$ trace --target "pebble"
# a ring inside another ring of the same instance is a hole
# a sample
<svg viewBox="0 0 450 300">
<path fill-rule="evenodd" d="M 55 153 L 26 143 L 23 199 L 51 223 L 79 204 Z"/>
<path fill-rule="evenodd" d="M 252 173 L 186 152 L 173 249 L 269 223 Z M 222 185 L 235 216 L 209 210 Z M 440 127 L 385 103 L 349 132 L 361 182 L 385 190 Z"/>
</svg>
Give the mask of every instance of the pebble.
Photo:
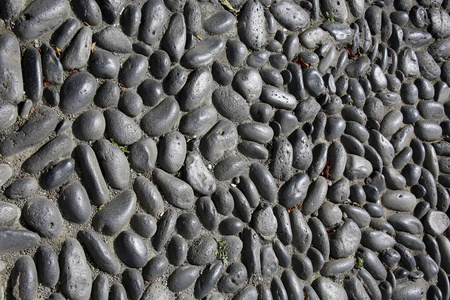
<svg viewBox="0 0 450 300">
<path fill-rule="evenodd" d="M 205 105 L 183 116 L 180 121 L 179 128 L 180 132 L 187 135 L 192 136 L 202 136 L 206 133 L 216 124 L 218 115 L 217 112 L 221 110 L 219 105 L 216 102 L 215 107 L 211 105 Z M 229 119 L 232 120 L 239 117 L 238 115 L 229 116 L 227 112 L 222 112 L 222 115 L 228 116 Z M 223 105 L 229 105 L 227 103 Z M 239 115 L 240 113 L 243 111 L 239 111 Z M 245 111 L 243 113 L 245 116 Z"/>
<path fill-rule="evenodd" d="M 348 76 L 351 77 L 355 78 L 360 77 L 367 72 L 370 67 L 370 62 L 369 58 L 365 56 L 361 56 L 361 57 L 357 59 L 346 66 L 345 70 Z"/>
<path fill-rule="evenodd" d="M 5 19 L 9 19 L 16 15 L 23 9 L 25 5 L 25 1 L 6 1 L 2 3 L 1 8 L 2 11 L 1 18 Z"/>
<path fill-rule="evenodd" d="M 182 91 L 179 96 L 179 101 L 181 110 L 186 111 L 191 111 L 196 109 L 200 107 L 204 102 L 206 96 L 209 92 L 211 88 L 212 80 L 212 76 L 210 72 L 204 69 L 197 69 L 190 74 L 185 85 L 184 86 Z"/>
<path fill-rule="evenodd" d="M 59 106 L 62 112 L 67 115 L 76 114 L 80 113 L 82 111 L 93 101 L 96 89 L 96 81 L 93 75 L 89 73 L 85 72 L 78 72 L 69 76 L 64 82 L 61 88 L 61 93 L 60 91 L 61 98 Z"/>
<path fill-rule="evenodd" d="M 58 257 L 55 252 L 51 246 L 47 244 L 42 244 L 36 252 L 36 261 L 37 275 L 40 283 L 45 286 L 50 287 L 54 287 L 58 282 L 60 274 L 60 270 L 58 262 Z"/>
<path fill-rule="evenodd" d="M 83 0 L 85 1 L 81 1 L 72 7 L 75 13 L 82 21 L 87 23 L 92 26 L 96 26 L 100 24 L 102 20 L 102 14 L 99 6 L 95 1 L 87 0 Z"/>
<path fill-rule="evenodd" d="M 137 270 L 128 268 L 122 274 L 122 283 L 125 288 L 127 296 L 133 300 L 140 299 L 144 291 L 144 285 L 143 278 L 141 274 L 142 273 Z"/>
<path fill-rule="evenodd" d="M 302 7 L 295 3 L 288 0 L 284 0 L 270 7 L 270 11 L 274 17 L 282 26 L 291 31 L 298 31 L 302 29 L 306 28 L 309 23 L 310 19 L 308 14 Z"/>
<path fill-rule="evenodd" d="M 146 281 L 150 281 L 155 279 L 157 278 L 167 269 L 168 265 L 168 261 L 166 257 L 167 256 L 160 255 L 156 255 L 148 261 L 148 262 L 142 270 L 142 273 L 143 277 Z"/>
<path fill-rule="evenodd" d="M 114 82 L 112 81 L 105 81 L 104 83 L 100 85 L 95 96 L 94 101 L 96 105 L 102 108 L 116 107 L 117 106 L 120 99 L 120 89 L 118 85 Z"/>
<path fill-rule="evenodd" d="M 0 146 L 0 153 L 6 157 L 12 156 L 20 153 L 40 143 L 48 137 L 53 132 L 56 127 L 58 120 L 56 112 L 47 107 L 40 107 L 35 114 L 31 116 L 24 126 L 22 126 L 19 130 L 12 133 L 5 138 Z"/>
<path fill-rule="evenodd" d="M 102 239 L 101 237 L 94 232 L 90 230 L 82 230 L 77 233 L 79 241 L 85 246 L 87 251 L 97 267 L 103 271 L 108 273 L 114 275 L 118 274 L 120 270 L 120 263 L 113 251 L 110 248 Z"/>
<path fill-rule="evenodd" d="M 36 299 L 38 290 L 38 277 L 35 264 L 32 258 L 29 255 L 25 255 L 18 258 L 14 266 L 11 271 L 10 280 L 11 280 L 11 284 L 14 288 L 12 292 L 13 297 L 20 299 Z"/>
<path fill-rule="evenodd" d="M 192 188 L 185 182 L 167 173 L 160 169 L 155 169 L 153 172 L 154 179 L 156 183 L 160 188 L 167 201 L 171 204 L 182 209 L 186 209 L 192 206 L 194 201 L 194 193 Z"/>
<path fill-rule="evenodd" d="M 214 14 L 207 19 L 203 22 L 203 26 L 206 32 L 216 35 L 220 35 L 225 33 L 232 29 L 236 22 L 236 19 L 233 14 L 229 12 L 224 10 L 225 11 L 220 11 Z"/>
<path fill-rule="evenodd" d="M 72 131 L 77 138 L 84 141 L 94 141 L 102 138 L 106 128 L 106 124 L 104 116 L 99 112 L 95 110 L 88 110 L 80 115 L 74 122 L 72 126 Z"/>
<path fill-rule="evenodd" d="M 216 208 L 219 213 L 225 216 L 229 216 L 232 212 L 234 208 L 234 201 L 232 196 L 229 191 L 225 188 L 223 186 L 219 185 L 216 190 L 215 193 L 211 196 L 212 200 L 214 203 Z"/>
<path fill-rule="evenodd" d="M 153 170 L 156 163 L 158 150 L 155 142 L 150 138 L 144 138 L 132 144 L 130 150 L 129 157 L 130 165 L 136 172 L 141 173 L 145 173 Z"/>
<path fill-rule="evenodd" d="M 178 120 L 180 112 L 180 108 L 176 100 L 172 97 L 168 97 L 151 110 L 145 114 L 142 118 L 140 123 L 142 128 L 145 133 L 151 137 L 157 137 L 165 134 L 171 131 L 172 127 L 175 125 Z"/>
<path fill-rule="evenodd" d="M 14 124 L 17 118 L 18 113 L 17 108 L 18 107 L 10 103 L 3 103 L 1 104 L 0 105 L 0 130 L 3 130 L 9 127 Z"/>
<path fill-rule="evenodd" d="M 117 56 L 110 52 L 100 49 L 96 49 L 91 55 L 89 61 L 89 69 L 92 74 L 96 77 L 107 79 L 112 79 L 117 77 L 119 73 L 120 67 L 119 60 Z"/>
<path fill-rule="evenodd" d="M 116 254 L 127 266 L 135 268 L 142 268 L 147 264 L 148 260 L 148 249 L 146 244 L 144 240 L 137 234 L 130 231 L 122 231 L 116 238 L 114 241 L 114 249 Z"/>
<path fill-rule="evenodd" d="M 216 229 L 219 223 L 218 214 L 213 202 L 212 201 L 209 197 L 200 197 L 197 202 L 196 205 L 196 211 L 199 218 L 205 228 L 212 231 Z"/>
<path fill-rule="evenodd" d="M 240 94 L 245 99 L 250 101 L 254 101 L 258 99 L 261 95 L 263 87 L 262 86 L 262 79 L 260 74 L 256 70 L 248 68 L 243 68 L 235 74 L 232 84 L 234 90 Z M 264 102 L 268 102 L 262 99 Z"/>
<path fill-rule="evenodd" d="M 61 161 L 54 165 L 45 173 L 41 175 L 40 182 L 42 188 L 46 190 L 50 190 L 55 189 L 59 187 L 65 183 L 69 178 L 73 172 L 75 167 L 75 161 L 72 157 Z"/>
<path fill-rule="evenodd" d="M 347 299 L 347 294 L 344 288 L 327 278 L 322 276 L 313 281 L 312 286 L 316 292 L 320 299 L 337 299 L 335 300 Z"/>
<path fill-rule="evenodd" d="M 437 140 L 441 137 L 442 133 L 442 128 L 436 123 L 432 121 L 420 120 L 415 123 L 415 133 L 418 138 L 424 141 L 428 141 L 429 142 Z"/>
<path fill-rule="evenodd" d="M 181 64 L 185 67 L 191 69 L 195 69 L 207 66 L 214 62 L 217 57 L 222 54 L 225 48 L 225 44 L 222 39 L 215 37 L 209 37 L 199 42 L 192 48 L 185 52 L 181 60 Z"/>
<path fill-rule="evenodd" d="M 0 202 L 0 210 L 1 214 L 0 221 L 0 226 L 4 226 L 9 227 L 18 221 L 20 216 L 21 216 L 21 212 L 20 208 L 13 204 L 12 204 L 5 202 Z"/>
<path fill-rule="evenodd" d="M 229 180 L 238 176 L 246 166 L 246 162 L 240 158 L 231 156 L 221 161 L 217 164 L 216 165 L 214 169 L 214 175 L 217 179 L 222 180 Z"/>
<path fill-rule="evenodd" d="M 253 227 L 262 237 L 268 238 L 275 235 L 277 228 L 277 220 L 275 216 L 271 207 L 263 204 L 255 210 L 252 216 L 252 221 Z"/>
<path fill-rule="evenodd" d="M 447 229 L 450 224 L 450 221 L 445 213 L 439 211 L 429 210 L 427 214 L 424 219 L 424 227 L 426 232 L 434 236 L 437 236 L 441 234 Z"/>
<path fill-rule="evenodd" d="M 64 242 L 59 256 L 59 260 L 61 272 L 60 279 L 60 286 L 61 290 L 66 297 L 73 299 L 82 299 L 89 298 L 92 286 L 91 271 L 85 256 L 83 249 L 78 241 L 72 238 L 67 238 Z"/>
<path fill-rule="evenodd" d="M 43 197 L 35 197 L 28 200 L 23 209 L 23 215 L 26 222 L 31 228 L 38 232 L 41 236 L 51 238 L 56 238 L 60 236 L 62 229 L 63 224 L 63 220 L 61 215 L 58 209 L 55 204 L 48 199 Z"/>
<path fill-rule="evenodd" d="M 173 272 L 169 277 L 167 284 L 168 288 L 173 292 L 180 292 L 186 289 L 192 285 L 197 278 L 199 271 L 198 267 L 188 265 L 180 267 Z"/>
<path fill-rule="evenodd" d="M 216 187 L 213 175 L 209 171 L 207 167 L 203 163 L 202 159 L 198 153 L 191 153 L 193 152 L 187 154 L 185 162 L 186 179 L 193 189 L 197 192 L 204 195 L 210 195 L 215 191 Z"/>
<path fill-rule="evenodd" d="M 79 145 L 75 150 L 77 161 L 80 165 L 81 172 L 84 183 L 87 191 L 90 198 L 95 204 L 100 205 L 106 203 L 109 199 L 109 192 L 104 178 L 101 172 L 101 170 L 93 149 L 87 145 Z"/>
<path fill-rule="evenodd" d="M 231 293 L 237 291 L 242 285 L 247 278 L 247 271 L 245 267 L 242 263 L 238 262 L 234 262 L 227 268 L 225 272 L 220 279 L 217 285 L 220 291 L 227 293 Z"/>
<path fill-rule="evenodd" d="M 96 213 L 92 221 L 92 225 L 95 230 L 103 234 L 107 235 L 112 236 L 120 232 L 128 223 L 134 211 L 136 203 L 136 194 L 131 190 L 124 190 L 113 199 L 109 202 L 100 210 Z"/>
<path fill-rule="evenodd" d="M 164 170 L 170 173 L 174 173 L 178 171 L 182 166 L 185 160 L 186 152 L 186 141 L 182 134 L 175 132 L 166 135 L 162 138 L 159 144 L 158 155 L 158 162 Z"/>
<path fill-rule="evenodd" d="M 244 98 L 238 93 L 229 88 L 219 88 L 214 91 L 212 97 L 212 101 L 214 106 L 221 115 L 234 122 L 241 122 L 246 120 L 249 116 L 249 107 Z"/>
<path fill-rule="evenodd" d="M 41 101 L 43 94 L 43 73 L 41 60 L 41 56 L 38 50 L 34 48 L 28 48 L 24 53 L 22 60 L 22 67 L 24 86 L 24 90 L 28 98 L 30 98 L 34 103 Z"/>
<path fill-rule="evenodd" d="M 140 235 L 145 238 L 151 238 L 156 232 L 157 227 L 155 219 L 151 216 L 147 214 L 143 213 L 136 213 L 132 218 L 130 222 L 130 224 L 134 231 Z"/>
<path fill-rule="evenodd" d="M 374 230 L 366 230 L 362 232 L 361 244 L 365 247 L 369 248 L 373 251 L 380 252 L 387 249 L 388 248 L 394 246 L 395 242 L 395 239 L 390 236 L 386 233 L 380 231 Z"/>
<path fill-rule="evenodd" d="M 406 282 L 402 284 L 399 284 L 395 289 L 394 287 L 393 296 L 392 300 L 393 299 L 397 300 L 398 299 L 421 299 L 426 295 L 426 291 L 424 286 L 420 283 Z"/>
<path fill-rule="evenodd" d="M 152 0 L 145 3 L 141 10 L 142 15 L 138 38 L 144 42 L 149 45 L 153 45 L 159 40 L 162 35 L 163 29 L 166 19 L 166 9 L 164 3 L 160 0 Z"/>
<path fill-rule="evenodd" d="M 35 1 L 29 4 L 21 13 L 15 23 L 14 32 L 23 40 L 27 42 L 38 38 L 54 30 L 64 22 L 68 16 L 70 9 L 70 5 L 68 1 L 42 0 L 44 1 Z"/>
<path fill-rule="evenodd" d="M 5 196 L 9 198 L 9 199 L 18 200 L 27 198 L 33 195 L 36 191 L 38 187 L 38 183 L 36 179 L 32 177 L 27 177 L 23 178 L 20 178 L 16 180 L 8 186 L 5 190 Z M 12 176 L 12 171 L 5 166 L 3 171 L 4 175 L 8 176 L 8 172 Z"/>
<path fill-rule="evenodd" d="M 72 40 L 68 47 L 66 48 L 63 56 L 61 60 L 64 69 L 69 70 L 78 69 L 84 67 L 88 61 L 91 52 L 92 40 L 92 30 L 88 27 L 84 25 L 78 32 Z"/>
<path fill-rule="evenodd" d="M 232 81 L 234 76 L 234 74 L 230 67 L 218 61 L 214 61 L 212 65 L 211 71 L 214 79 L 218 83 L 223 86 L 229 85 Z"/>
<path fill-rule="evenodd" d="M 237 143 L 238 135 L 236 127 L 231 121 L 227 120 L 221 120 L 216 123 L 208 133 L 204 135 L 200 142 L 200 150 L 202 154 L 207 160 L 212 161 L 216 161 L 222 157 L 226 151 L 234 147 Z"/>
<path fill-rule="evenodd" d="M 297 101 L 294 96 L 279 89 L 273 86 L 267 85 L 262 88 L 261 101 L 269 104 L 277 108 L 291 110 L 295 109 L 297 105 Z"/>
<path fill-rule="evenodd" d="M 256 51 L 259 50 L 267 44 L 268 40 L 268 34 L 266 26 L 261 26 L 261 24 L 266 24 L 266 18 L 265 20 L 263 5 L 259 1 L 254 0 L 246 2 L 240 12 L 237 25 L 237 29 L 239 37 L 246 45 L 249 48 Z"/>
<path fill-rule="evenodd" d="M 184 69 L 179 66 L 175 66 L 169 73 L 167 76 L 164 80 L 163 84 L 163 88 L 166 94 L 171 95 L 176 95 L 183 87 L 185 85 L 188 78 L 188 74 L 187 73 Z"/>
<path fill-rule="evenodd" d="M 169 26 L 165 32 L 160 44 L 161 48 L 165 50 L 172 59 L 174 61 L 178 62 L 183 54 L 184 49 L 184 45 L 186 45 L 186 27 L 185 20 L 183 14 L 178 12 L 173 15 L 170 20 Z"/>
<path fill-rule="evenodd" d="M 116 189 L 122 190 L 128 185 L 129 181 L 129 177 L 130 169 L 127 158 L 125 156 L 124 152 L 115 145 L 114 145 L 106 139 L 102 139 L 95 142 L 93 146 L 100 164 L 104 173 L 106 179 L 110 186 Z"/>
</svg>

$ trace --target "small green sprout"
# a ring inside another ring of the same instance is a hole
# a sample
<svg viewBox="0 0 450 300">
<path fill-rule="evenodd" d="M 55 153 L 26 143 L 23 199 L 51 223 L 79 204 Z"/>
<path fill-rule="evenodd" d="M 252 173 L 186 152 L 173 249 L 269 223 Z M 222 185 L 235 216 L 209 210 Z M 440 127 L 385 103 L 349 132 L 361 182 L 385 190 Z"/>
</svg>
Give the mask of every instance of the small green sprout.
<svg viewBox="0 0 450 300">
<path fill-rule="evenodd" d="M 326 16 L 329 21 L 334 22 L 335 22 L 335 18 L 334 15 L 328 12 L 326 12 Z"/>
<path fill-rule="evenodd" d="M 225 240 L 220 240 L 216 242 L 218 243 L 218 251 L 216 252 L 216 256 L 225 264 L 229 263 L 228 262 L 228 254 L 226 250 L 227 244 Z"/>
<path fill-rule="evenodd" d="M 110 142 L 114 145 L 118 147 L 120 147 L 118 145 L 113 138 L 110 138 Z"/>
<path fill-rule="evenodd" d="M 364 259 L 360 257 L 356 257 L 356 263 L 355 268 L 357 269 L 361 269 L 363 267 L 364 263 Z"/>
<path fill-rule="evenodd" d="M 103 209 L 104 205 L 103 203 L 102 206 L 101 204 L 98 208 L 98 211 L 101 211 Z"/>
</svg>

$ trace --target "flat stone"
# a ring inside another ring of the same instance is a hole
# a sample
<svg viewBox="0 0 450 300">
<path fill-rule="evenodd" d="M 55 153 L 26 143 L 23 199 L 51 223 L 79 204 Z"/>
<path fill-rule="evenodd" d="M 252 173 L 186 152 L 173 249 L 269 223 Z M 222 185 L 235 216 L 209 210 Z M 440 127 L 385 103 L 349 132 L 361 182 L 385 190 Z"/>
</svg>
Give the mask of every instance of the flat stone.
<svg viewBox="0 0 450 300">
<path fill-rule="evenodd" d="M 61 271 L 60 280 L 60 288 L 64 295 L 71 299 L 75 299 L 79 300 L 89 298 L 92 285 L 91 270 L 86 258 L 84 251 L 79 242 L 72 238 L 67 238 L 62 247 L 59 257 L 59 262 Z"/>
<path fill-rule="evenodd" d="M 31 116 L 25 125 L 21 127 L 18 131 L 14 132 L 4 139 L 0 147 L 0 153 L 6 157 L 18 154 L 40 143 L 48 137 L 53 132 L 56 127 L 58 120 L 56 112 L 50 108 L 46 107 L 40 107 L 35 114 Z"/>
<path fill-rule="evenodd" d="M 181 60 L 182 65 L 187 68 L 194 69 L 208 66 L 223 52 L 225 48 L 225 44 L 222 39 L 214 37 L 209 37 L 199 42 L 192 48 L 185 52 Z"/>
<path fill-rule="evenodd" d="M 23 12 L 19 15 L 14 28 L 15 33 L 23 40 L 27 42 L 39 38 L 55 29 L 67 19 L 70 9 L 70 5 L 68 1 L 42 0 L 40 1 L 34 1 L 27 6 Z"/>
<path fill-rule="evenodd" d="M 40 241 L 40 237 L 35 233 L 31 231 L 27 230 L 7 229 L 2 229 L 0 232 L 0 252 L 4 253 L 9 252 L 16 252 L 22 250 L 31 248 L 35 246 Z"/>
</svg>

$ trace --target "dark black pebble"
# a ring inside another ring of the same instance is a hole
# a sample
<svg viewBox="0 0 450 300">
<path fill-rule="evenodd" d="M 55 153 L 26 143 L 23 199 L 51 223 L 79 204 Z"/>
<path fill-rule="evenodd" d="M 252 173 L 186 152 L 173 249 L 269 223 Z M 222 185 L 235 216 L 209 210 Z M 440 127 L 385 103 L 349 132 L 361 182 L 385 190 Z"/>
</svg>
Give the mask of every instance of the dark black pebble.
<svg viewBox="0 0 450 300">
<path fill-rule="evenodd" d="M 84 187 L 79 181 L 71 180 L 61 189 L 60 193 L 60 197 L 58 202 L 64 218 L 70 221 L 81 224 L 87 222 L 89 218 L 91 213 L 91 209 L 90 202 L 88 195 Z"/>
<path fill-rule="evenodd" d="M 155 279 L 162 275 L 167 268 L 168 266 L 168 261 L 165 255 L 156 255 L 148 261 L 144 268 L 142 269 L 142 273 L 143 277 L 146 281 L 150 281 Z"/>
<path fill-rule="evenodd" d="M 74 170 L 75 166 L 75 160 L 72 158 L 62 160 L 53 166 L 45 173 L 41 177 L 41 187 L 46 190 L 52 190 L 57 188 L 64 184 L 69 178 Z"/>
<path fill-rule="evenodd" d="M 134 268 L 141 268 L 145 266 L 148 261 L 148 249 L 146 244 L 144 240 L 138 235 L 132 232 L 128 231 L 122 231 L 117 237 L 114 242 L 114 246 L 115 252 L 120 259 L 127 265 Z"/>
<path fill-rule="evenodd" d="M 130 298 L 134 300 L 136 300 L 140 299 L 144 291 L 144 283 L 142 275 L 140 271 L 135 269 L 127 268 L 122 274 L 122 283 L 125 288 L 126 292 L 126 295 Z"/>
<path fill-rule="evenodd" d="M 101 237 L 94 232 L 90 230 L 82 230 L 78 232 L 78 238 L 85 247 L 88 253 L 94 262 L 97 267 L 101 270 L 113 275 L 119 274 L 120 269 L 120 263 L 116 256 L 110 247 L 103 241 Z"/>
<path fill-rule="evenodd" d="M 130 222 L 130 224 L 134 230 L 134 231 L 140 235 L 145 238 L 151 238 L 155 233 L 157 228 L 155 219 L 151 216 L 147 214 L 143 213 L 136 213 L 132 218 Z"/>
</svg>

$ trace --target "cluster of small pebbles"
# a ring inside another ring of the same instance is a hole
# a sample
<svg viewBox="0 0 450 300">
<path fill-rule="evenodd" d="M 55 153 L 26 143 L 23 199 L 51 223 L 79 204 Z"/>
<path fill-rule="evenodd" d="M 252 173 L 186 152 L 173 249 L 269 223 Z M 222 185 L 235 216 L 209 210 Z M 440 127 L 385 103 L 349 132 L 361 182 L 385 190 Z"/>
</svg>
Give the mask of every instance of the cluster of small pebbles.
<svg viewBox="0 0 450 300">
<path fill-rule="evenodd" d="M 0 0 L 0 299 L 93 299 L 319 299 L 323 300 L 360 299 L 450 299 L 450 249 L 449 232 L 450 182 L 450 0 L 4 0 Z"/>
</svg>

